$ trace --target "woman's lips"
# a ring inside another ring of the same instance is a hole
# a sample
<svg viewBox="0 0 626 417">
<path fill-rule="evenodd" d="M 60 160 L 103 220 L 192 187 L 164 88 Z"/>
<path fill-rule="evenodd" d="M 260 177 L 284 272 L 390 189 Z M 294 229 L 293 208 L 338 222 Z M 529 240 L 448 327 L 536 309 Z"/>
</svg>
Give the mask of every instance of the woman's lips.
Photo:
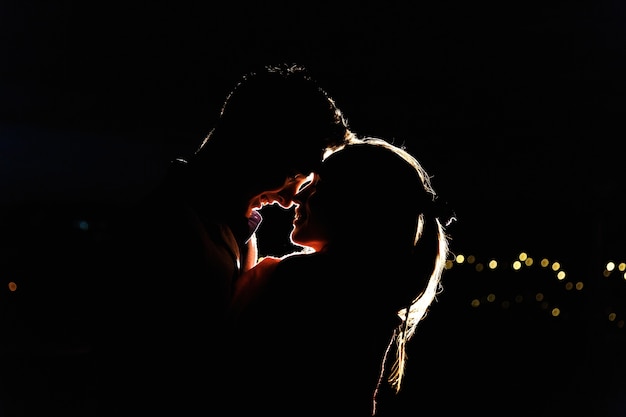
<svg viewBox="0 0 626 417">
<path fill-rule="evenodd" d="M 298 225 L 303 223 L 306 219 L 306 215 L 305 215 L 298 210 L 296 210 L 295 213 L 294 218 L 292 223 L 295 225 Z"/>
</svg>

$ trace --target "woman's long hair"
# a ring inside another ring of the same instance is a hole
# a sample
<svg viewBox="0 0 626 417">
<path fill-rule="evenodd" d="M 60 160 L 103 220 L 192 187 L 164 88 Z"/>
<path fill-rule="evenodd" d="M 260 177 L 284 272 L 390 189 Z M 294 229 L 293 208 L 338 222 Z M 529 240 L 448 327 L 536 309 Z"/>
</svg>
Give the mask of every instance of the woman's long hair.
<svg viewBox="0 0 626 417">
<path fill-rule="evenodd" d="M 385 184 L 385 192 L 390 194 L 385 198 L 392 199 L 392 195 L 401 196 L 387 210 L 395 214 L 392 225 L 381 223 L 379 241 L 383 241 L 394 247 L 392 240 L 404 242 L 396 247 L 401 250 L 411 244 L 404 239 L 409 237 L 412 242 L 411 264 L 411 273 L 409 278 L 399 277 L 397 282 L 398 300 L 404 299 L 405 307 L 398 309 L 399 324 L 394 332 L 383 358 L 379 382 L 374 395 L 374 414 L 376 405 L 376 395 L 382 382 L 386 380 L 397 394 L 401 388 L 407 360 L 406 350 L 407 344 L 414 335 L 419 324 L 426 316 L 430 307 L 442 290 L 442 279 L 449 253 L 449 237 L 445 229 L 454 221 L 454 217 L 439 200 L 431 183 L 431 178 L 420 162 L 404 148 L 379 138 L 367 137 L 353 139 L 346 145 L 327 155 L 326 159 L 345 147 L 365 145 L 385 148 L 404 160 L 410 168 L 392 161 L 389 166 L 374 166 L 370 168 L 381 183 Z M 417 174 L 418 180 L 406 181 L 399 176 L 404 176 L 411 168 L 414 172 L 413 177 Z M 418 184 L 418 189 L 406 189 L 407 184 Z M 407 226 L 412 216 L 414 220 L 412 229 Z M 345 193 L 357 193 L 365 191 L 346 190 Z M 344 223 L 332 227 L 347 227 Z M 413 290 L 413 297 L 405 294 Z M 367 187 L 369 182 L 365 181 L 362 187 Z M 352 188 L 357 188 L 362 185 L 354 184 Z M 374 229 L 376 234 L 376 225 L 370 224 Z M 409 230 L 411 235 L 405 234 Z"/>
</svg>

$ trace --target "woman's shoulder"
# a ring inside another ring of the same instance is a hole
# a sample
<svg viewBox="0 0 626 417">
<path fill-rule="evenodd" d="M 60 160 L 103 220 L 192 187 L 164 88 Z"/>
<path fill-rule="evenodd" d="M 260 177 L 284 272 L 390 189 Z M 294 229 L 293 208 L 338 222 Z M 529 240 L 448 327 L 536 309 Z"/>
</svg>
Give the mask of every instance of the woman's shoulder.
<svg viewBox="0 0 626 417">
<path fill-rule="evenodd" d="M 275 265 L 274 275 L 281 275 L 293 273 L 296 273 L 300 275 L 315 271 L 325 267 L 329 264 L 329 259 L 326 254 L 319 252 L 313 252 L 311 253 L 296 253 L 287 255 L 281 258 L 281 261 Z"/>
</svg>

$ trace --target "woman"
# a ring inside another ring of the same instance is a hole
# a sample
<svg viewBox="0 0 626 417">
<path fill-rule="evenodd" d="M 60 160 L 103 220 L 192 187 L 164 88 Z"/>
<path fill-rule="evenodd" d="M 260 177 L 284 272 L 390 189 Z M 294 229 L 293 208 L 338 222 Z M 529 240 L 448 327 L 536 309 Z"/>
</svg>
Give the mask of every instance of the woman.
<svg viewBox="0 0 626 417">
<path fill-rule="evenodd" d="M 297 206 L 291 238 L 294 243 L 303 246 L 303 252 L 279 258 L 266 258 L 237 282 L 232 308 L 233 318 L 232 356 L 228 364 L 233 376 L 229 383 L 248 398 L 238 404 L 275 415 L 297 414 L 301 408 L 311 414 L 382 415 L 387 409 L 378 407 L 378 401 L 400 390 L 406 363 L 405 348 L 441 288 L 441 280 L 448 254 L 448 238 L 445 228 L 449 223 L 441 216 L 429 176 L 416 159 L 403 149 L 377 138 L 356 139 L 326 157 L 320 170 L 294 198 Z"/>
</svg>

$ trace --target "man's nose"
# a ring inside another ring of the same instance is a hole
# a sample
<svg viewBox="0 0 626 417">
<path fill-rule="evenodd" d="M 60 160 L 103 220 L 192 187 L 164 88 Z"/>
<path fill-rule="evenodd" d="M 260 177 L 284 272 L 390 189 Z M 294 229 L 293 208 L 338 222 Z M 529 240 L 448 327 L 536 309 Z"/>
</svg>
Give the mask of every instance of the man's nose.
<svg viewBox="0 0 626 417">
<path fill-rule="evenodd" d="M 294 179 L 293 178 L 285 182 L 283 186 L 278 192 L 279 199 L 282 206 L 288 208 L 293 204 L 294 198 L 297 194 L 301 185 L 306 181 L 306 176 L 299 176 Z"/>
<path fill-rule="evenodd" d="M 289 184 L 284 187 L 278 192 L 279 200 L 282 205 L 286 207 L 290 206 L 297 191 L 297 185 L 293 184 Z"/>
</svg>

